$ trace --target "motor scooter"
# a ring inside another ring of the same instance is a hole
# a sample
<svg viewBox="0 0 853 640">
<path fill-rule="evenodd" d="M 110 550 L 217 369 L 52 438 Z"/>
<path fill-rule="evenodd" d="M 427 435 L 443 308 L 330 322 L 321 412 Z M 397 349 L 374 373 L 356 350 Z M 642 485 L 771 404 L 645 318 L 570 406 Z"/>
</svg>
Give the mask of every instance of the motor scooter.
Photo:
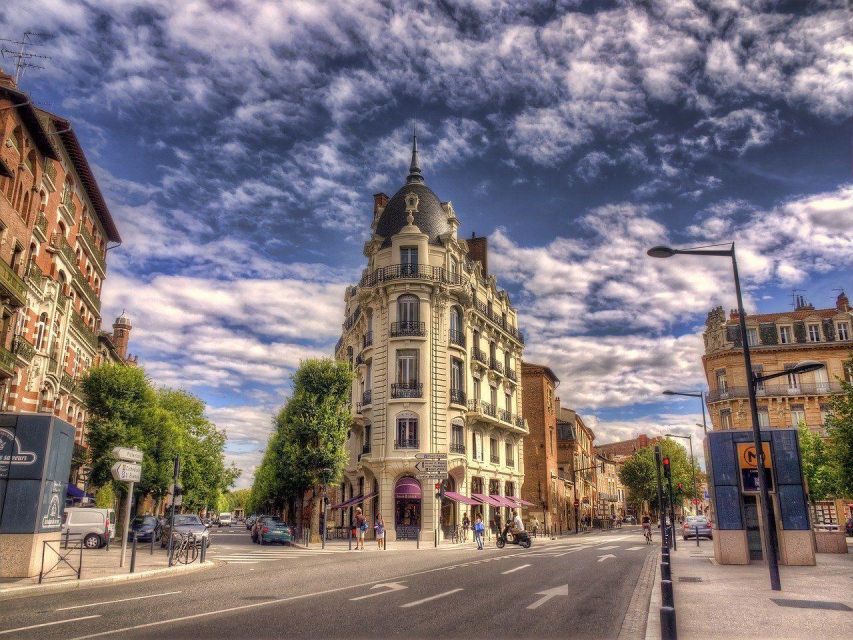
<svg viewBox="0 0 853 640">
<path fill-rule="evenodd" d="M 503 548 L 508 543 L 513 544 L 517 544 L 523 548 L 527 549 L 531 546 L 532 541 L 529 535 L 526 531 L 521 531 L 516 534 L 510 534 L 511 525 L 508 522 L 505 526 L 501 534 L 498 535 L 496 540 L 497 548 Z"/>
</svg>

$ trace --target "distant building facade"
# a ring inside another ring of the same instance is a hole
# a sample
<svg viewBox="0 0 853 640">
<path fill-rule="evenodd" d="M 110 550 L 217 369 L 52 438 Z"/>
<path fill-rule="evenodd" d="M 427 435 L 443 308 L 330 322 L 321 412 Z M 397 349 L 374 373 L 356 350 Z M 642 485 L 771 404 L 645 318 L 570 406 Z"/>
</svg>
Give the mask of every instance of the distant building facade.
<svg viewBox="0 0 853 640">
<path fill-rule="evenodd" d="M 594 518 L 597 492 L 597 465 L 595 459 L 594 441 L 595 435 L 577 412 L 561 405 L 558 397 L 557 402 L 557 427 L 558 473 L 567 482 L 571 492 L 572 508 L 568 509 L 569 527 L 573 527 L 575 518 L 574 501 L 578 502 L 577 515 L 581 520 Z"/>
<path fill-rule="evenodd" d="M 504 519 L 519 502 L 524 473 L 523 438 L 529 433 L 523 417 L 520 369 L 523 339 L 511 301 L 489 272 L 486 237 L 464 240 L 458 236 L 459 221 L 450 202 L 442 202 L 426 184 L 420 169 L 415 142 L 408 179 L 395 195 L 376 194 L 370 236 L 363 249 L 368 262 L 359 284 L 346 288 L 344 330 L 335 350 L 336 358 L 349 362 L 357 374 L 352 391 L 353 425 L 348 442 L 349 457 L 340 491 L 343 501 L 330 524 L 347 525 L 352 508 L 361 504 L 370 520 L 381 510 L 391 539 L 416 537 L 431 541 L 435 528 L 445 537 L 461 524 L 463 514 L 481 513 L 488 523 L 500 514 Z M 439 503 L 432 480 L 419 476 L 423 454 L 447 454 L 449 476 L 445 484 L 446 498 Z"/>
</svg>

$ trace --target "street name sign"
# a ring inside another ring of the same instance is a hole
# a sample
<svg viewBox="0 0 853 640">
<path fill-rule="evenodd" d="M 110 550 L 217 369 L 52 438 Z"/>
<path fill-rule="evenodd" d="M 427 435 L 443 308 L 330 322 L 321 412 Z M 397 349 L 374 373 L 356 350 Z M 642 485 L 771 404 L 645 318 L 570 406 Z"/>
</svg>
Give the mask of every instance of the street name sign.
<svg viewBox="0 0 853 640">
<path fill-rule="evenodd" d="M 415 463 L 415 469 L 420 473 L 430 475 L 446 475 L 448 470 L 447 459 L 429 459 L 427 460 L 421 460 Z"/>
<path fill-rule="evenodd" d="M 143 452 L 137 449 L 120 447 L 116 447 L 111 451 L 114 457 L 121 461 L 136 463 L 141 463 L 143 459 Z"/>
<path fill-rule="evenodd" d="M 415 459 L 424 460 L 447 460 L 447 453 L 419 453 L 415 455 Z"/>
<path fill-rule="evenodd" d="M 112 466 L 111 470 L 113 478 L 118 481 L 135 483 L 140 481 L 142 467 L 138 464 L 127 462 L 117 462 Z"/>
</svg>

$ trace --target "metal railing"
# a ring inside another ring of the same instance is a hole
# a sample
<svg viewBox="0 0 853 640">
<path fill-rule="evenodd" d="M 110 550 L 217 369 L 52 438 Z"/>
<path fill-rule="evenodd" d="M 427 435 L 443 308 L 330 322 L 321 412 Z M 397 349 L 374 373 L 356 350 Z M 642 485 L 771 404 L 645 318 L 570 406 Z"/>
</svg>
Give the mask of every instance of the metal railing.
<svg viewBox="0 0 853 640">
<path fill-rule="evenodd" d="M 473 412 L 500 420 L 500 421 L 514 426 L 520 429 L 525 429 L 524 420 L 522 416 L 512 414 L 506 410 L 499 410 L 490 402 L 479 400 L 469 400 L 467 404 L 468 411 Z"/>
<path fill-rule="evenodd" d="M 510 380 L 518 382 L 517 381 L 517 374 L 515 370 L 511 368 L 507 367 L 506 371 L 506 375 Z"/>
<path fill-rule="evenodd" d="M 457 345 L 464 348 L 466 344 L 465 333 L 462 331 L 450 330 L 450 343 Z"/>
<path fill-rule="evenodd" d="M 452 285 L 461 285 L 463 281 L 461 274 L 450 272 L 442 267 L 437 267 L 421 264 L 398 264 L 379 268 L 361 278 L 358 287 L 373 287 L 390 281 L 415 279 L 420 280 L 427 280 Z"/>
<path fill-rule="evenodd" d="M 368 331 L 364 336 L 363 341 L 363 348 L 366 348 L 373 345 L 373 333 L 372 331 Z"/>
<path fill-rule="evenodd" d="M 787 384 L 777 384 L 773 385 L 765 384 L 756 389 L 756 397 L 782 397 L 803 396 L 837 394 L 843 391 L 841 383 L 836 381 L 826 382 Z M 722 391 L 718 390 L 710 391 L 706 396 L 709 402 L 714 402 L 729 399 L 748 397 L 748 386 L 731 386 Z"/>
<path fill-rule="evenodd" d="M 38 582 L 40 584 L 49 576 L 53 578 L 65 578 L 75 575 L 77 580 L 81 579 L 82 570 L 84 545 L 81 534 L 72 535 L 66 532 L 61 539 L 44 541 Z M 56 557 L 54 564 L 45 570 L 45 563 L 48 548 Z M 62 569 L 69 570 L 73 573 L 61 573 Z"/>
<path fill-rule="evenodd" d="M 10 375 L 14 375 L 17 363 L 16 360 L 15 355 L 4 347 L 0 346 L 0 370 Z"/>
<path fill-rule="evenodd" d="M 391 397 L 396 399 L 399 398 L 419 398 L 423 396 L 422 383 L 392 383 L 391 388 Z"/>
<path fill-rule="evenodd" d="M 12 352 L 24 359 L 25 361 L 30 362 L 35 353 L 35 347 L 21 335 L 18 335 L 13 337 L 12 348 Z"/>
<path fill-rule="evenodd" d="M 499 464 L 500 460 L 499 456 L 497 455 L 492 454 L 491 456 L 490 454 L 490 459 L 491 463 L 495 464 Z"/>
<path fill-rule="evenodd" d="M 523 333 L 508 323 L 502 315 L 499 315 L 489 308 L 488 304 L 481 302 L 475 295 L 474 300 L 474 306 L 476 310 L 505 332 L 518 341 L 523 344 L 524 340 Z"/>
<path fill-rule="evenodd" d="M 395 440 L 395 449 L 419 449 L 419 443 L 417 438 L 407 438 Z"/>
<path fill-rule="evenodd" d="M 486 354 L 476 346 L 472 351 L 472 358 L 477 361 L 483 364 L 488 364 L 488 359 Z"/>
<path fill-rule="evenodd" d="M 362 392 L 362 401 L 361 406 L 370 406 L 372 402 L 372 389 L 367 389 Z"/>
<path fill-rule="evenodd" d="M 504 365 L 500 361 L 495 358 L 490 358 L 489 366 L 493 370 L 503 375 L 504 373 Z"/>
<path fill-rule="evenodd" d="M 463 407 L 466 403 L 466 394 L 464 390 L 451 388 L 450 391 L 450 402 L 454 404 L 463 405 Z"/>
<path fill-rule="evenodd" d="M 27 287 L 23 279 L 7 264 L 3 261 L 0 261 L 0 285 L 5 289 L 9 296 L 16 304 L 16 306 L 24 306 L 26 303 L 26 295 Z"/>
<path fill-rule="evenodd" d="M 465 445 L 460 443 L 450 443 L 450 452 L 452 453 L 465 454 L 466 450 Z"/>
<path fill-rule="evenodd" d="M 425 336 L 426 332 L 424 322 L 410 321 L 406 321 L 402 322 L 394 322 L 391 326 L 391 337 L 410 336 Z"/>
</svg>

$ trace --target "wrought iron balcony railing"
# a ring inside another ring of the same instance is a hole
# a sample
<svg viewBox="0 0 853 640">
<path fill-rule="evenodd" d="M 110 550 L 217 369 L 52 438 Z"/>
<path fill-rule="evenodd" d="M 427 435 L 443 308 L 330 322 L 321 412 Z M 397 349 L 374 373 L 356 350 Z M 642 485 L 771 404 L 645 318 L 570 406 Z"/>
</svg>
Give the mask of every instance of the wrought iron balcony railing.
<svg viewBox="0 0 853 640">
<path fill-rule="evenodd" d="M 499 419 L 505 422 L 509 423 L 513 423 L 513 417 L 510 411 L 502 409 L 498 411 L 498 415 Z"/>
<path fill-rule="evenodd" d="M 501 374 L 505 373 L 504 372 L 504 368 L 503 364 L 498 360 L 494 358 L 490 358 L 489 366 L 493 370 Z"/>
<path fill-rule="evenodd" d="M 425 322 L 407 321 L 402 322 L 396 322 L 391 324 L 391 337 L 410 336 L 425 336 Z"/>
<path fill-rule="evenodd" d="M 492 403 L 480 400 L 469 400 L 467 404 L 468 411 L 473 412 L 500 420 L 500 421 L 514 426 L 520 429 L 525 429 L 524 420 L 522 416 L 516 415 L 506 410 L 498 410 Z"/>
<path fill-rule="evenodd" d="M 506 466 L 509 467 L 513 467 L 514 469 L 515 465 L 514 458 L 507 458 L 506 462 Z"/>
<path fill-rule="evenodd" d="M 363 343 L 363 348 L 367 348 L 373 344 L 373 338 L 372 331 L 368 331 L 364 336 Z"/>
<path fill-rule="evenodd" d="M 499 315 L 489 308 L 488 304 L 481 301 L 475 296 L 474 303 L 476 310 L 509 335 L 521 343 L 524 344 L 524 337 L 521 331 L 509 324 L 502 315 Z"/>
<path fill-rule="evenodd" d="M 392 383 L 391 388 L 391 397 L 396 399 L 399 398 L 419 398 L 423 396 L 422 383 Z"/>
<path fill-rule="evenodd" d="M 461 285 L 463 281 L 461 274 L 450 272 L 443 268 L 420 264 L 398 264 L 379 268 L 361 278 L 359 287 L 372 287 L 396 280 L 425 280 L 452 285 Z"/>
<path fill-rule="evenodd" d="M 35 347 L 22 336 L 18 335 L 13 338 L 12 347 L 12 352 L 28 362 L 30 362 L 35 353 Z"/>
<path fill-rule="evenodd" d="M 0 371 L 8 376 L 13 376 L 15 372 L 16 362 L 15 354 L 3 347 L 0 347 Z"/>
<path fill-rule="evenodd" d="M 756 397 L 786 397 L 828 395 L 837 394 L 843 391 L 840 381 L 828 382 L 787 384 L 761 385 L 756 391 Z M 723 391 L 715 390 L 707 394 L 708 403 L 731 399 L 748 397 L 748 386 L 730 386 Z"/>
<path fill-rule="evenodd" d="M 494 464 L 499 464 L 500 460 L 498 455 L 491 455 L 490 458 L 491 463 Z"/>
<path fill-rule="evenodd" d="M 464 390 L 451 388 L 450 391 L 450 402 L 454 404 L 463 405 L 463 407 L 466 403 L 466 394 Z"/>
<path fill-rule="evenodd" d="M 511 380 L 517 382 L 517 375 L 515 370 L 511 368 L 507 368 L 506 371 L 506 376 Z"/>
<path fill-rule="evenodd" d="M 0 286 L 5 291 L 16 306 L 22 306 L 26 305 L 26 296 L 27 286 L 23 280 L 9 265 L 0 260 Z"/>
<path fill-rule="evenodd" d="M 452 453 L 465 454 L 466 450 L 464 444 L 460 443 L 453 442 L 450 446 L 450 452 Z"/>
<path fill-rule="evenodd" d="M 397 439 L 395 442 L 395 449 L 418 449 L 419 447 L 418 438 L 405 438 L 403 439 Z"/>
<path fill-rule="evenodd" d="M 477 361 L 483 364 L 488 364 L 487 354 L 475 346 L 472 352 L 472 358 Z"/>
<path fill-rule="evenodd" d="M 462 331 L 450 330 L 450 343 L 464 348 L 466 343 L 465 337 L 465 333 Z"/>
<path fill-rule="evenodd" d="M 372 389 L 367 389 L 362 392 L 362 405 L 367 406 L 371 405 L 372 401 Z"/>
</svg>

